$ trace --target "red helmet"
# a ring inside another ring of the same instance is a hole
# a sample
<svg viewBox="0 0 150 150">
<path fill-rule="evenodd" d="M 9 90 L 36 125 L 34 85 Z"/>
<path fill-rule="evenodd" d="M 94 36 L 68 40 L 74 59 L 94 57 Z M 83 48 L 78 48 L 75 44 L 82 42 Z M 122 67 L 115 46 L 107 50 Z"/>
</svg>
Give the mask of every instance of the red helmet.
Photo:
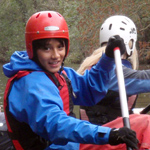
<svg viewBox="0 0 150 150">
<path fill-rule="evenodd" d="M 69 47 L 70 43 L 69 38 L 69 32 L 67 24 L 65 20 L 62 15 L 57 12 L 53 11 L 42 11 L 34 14 L 30 17 L 26 25 L 25 35 L 26 45 L 27 52 L 29 56 L 30 59 L 34 58 L 33 57 L 33 53 L 32 42 L 35 40 L 49 38 L 62 38 L 67 39 L 67 43 L 66 48 L 67 46 L 66 53 L 66 57 L 69 51 Z"/>
</svg>

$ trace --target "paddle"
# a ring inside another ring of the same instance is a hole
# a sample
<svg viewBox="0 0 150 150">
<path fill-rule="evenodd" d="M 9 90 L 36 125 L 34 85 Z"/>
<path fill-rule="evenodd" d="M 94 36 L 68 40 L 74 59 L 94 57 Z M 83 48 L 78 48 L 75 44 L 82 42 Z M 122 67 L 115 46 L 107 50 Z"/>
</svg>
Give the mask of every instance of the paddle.
<svg viewBox="0 0 150 150">
<path fill-rule="evenodd" d="M 127 98 L 126 93 L 124 80 L 123 71 L 122 67 L 121 56 L 119 47 L 115 47 L 117 48 L 114 48 L 114 53 L 116 68 L 118 83 L 119 91 L 119 95 L 120 99 L 121 109 L 123 120 L 124 126 L 128 127 L 129 128 L 130 128 L 129 115 L 127 102 Z M 129 147 L 127 147 L 127 150 L 133 150 Z"/>
</svg>

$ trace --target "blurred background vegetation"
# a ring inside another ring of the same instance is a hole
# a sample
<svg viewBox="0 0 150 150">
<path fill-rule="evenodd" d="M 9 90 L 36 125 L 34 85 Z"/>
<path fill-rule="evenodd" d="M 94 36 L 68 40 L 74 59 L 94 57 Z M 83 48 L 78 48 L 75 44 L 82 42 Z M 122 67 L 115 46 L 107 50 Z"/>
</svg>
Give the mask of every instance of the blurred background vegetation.
<svg viewBox="0 0 150 150">
<path fill-rule="evenodd" d="M 19 50 L 25 50 L 25 40 L 24 38 L 25 26 L 28 19 L 32 14 L 38 11 L 47 10 L 52 10 L 57 11 L 63 15 L 67 22 L 69 27 L 70 33 L 70 39 L 71 43 L 69 57 L 65 60 L 70 63 L 79 63 L 94 50 L 99 47 L 99 30 L 102 23 L 109 16 L 118 14 L 125 15 L 130 18 L 134 21 L 137 27 L 138 33 L 138 40 L 137 45 L 139 54 L 139 58 L 141 63 L 150 63 L 150 4 L 150 0 L 88 0 L 0 0 L 0 52 L 0 62 L 7 62 L 14 51 Z"/>
</svg>

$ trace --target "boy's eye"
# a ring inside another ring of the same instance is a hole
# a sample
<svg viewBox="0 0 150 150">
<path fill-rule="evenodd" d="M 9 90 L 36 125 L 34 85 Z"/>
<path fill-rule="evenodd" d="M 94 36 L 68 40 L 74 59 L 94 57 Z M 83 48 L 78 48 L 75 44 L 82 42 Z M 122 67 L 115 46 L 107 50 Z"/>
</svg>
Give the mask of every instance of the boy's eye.
<svg viewBox="0 0 150 150">
<path fill-rule="evenodd" d="M 58 48 L 63 48 L 63 46 L 58 46 Z"/>
<path fill-rule="evenodd" d="M 44 50 L 50 50 L 52 48 L 48 47 L 44 47 Z"/>
<path fill-rule="evenodd" d="M 59 49 L 63 49 L 65 47 L 63 45 L 59 45 L 58 47 Z"/>
</svg>

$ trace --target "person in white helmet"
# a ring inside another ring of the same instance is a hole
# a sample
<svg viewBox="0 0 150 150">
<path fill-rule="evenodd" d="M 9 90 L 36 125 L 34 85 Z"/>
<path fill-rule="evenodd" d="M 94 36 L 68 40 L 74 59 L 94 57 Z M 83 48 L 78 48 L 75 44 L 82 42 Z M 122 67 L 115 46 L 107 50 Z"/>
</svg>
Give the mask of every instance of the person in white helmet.
<svg viewBox="0 0 150 150">
<path fill-rule="evenodd" d="M 150 92 L 150 84 L 147 83 L 150 82 L 150 70 L 142 71 L 138 70 L 138 57 L 136 48 L 137 34 L 137 30 L 135 25 L 133 21 L 129 18 L 125 16 L 121 15 L 115 15 L 106 19 L 100 28 L 100 47 L 96 50 L 88 57 L 82 63 L 77 71 L 78 73 L 83 74 L 92 68 L 97 62 L 101 57 L 104 52 L 110 37 L 117 35 L 121 37 L 124 41 L 126 49 L 126 54 L 122 55 L 122 59 L 123 69 L 127 93 L 129 110 L 130 114 L 133 114 L 132 108 L 134 108 L 138 92 L 139 93 Z M 116 72 L 114 71 L 111 75 L 111 79 L 109 83 L 109 89 L 106 95 L 100 102 L 93 106 L 80 106 L 80 118 L 83 120 L 87 120 L 94 124 L 107 126 L 114 127 L 118 127 L 123 124 L 121 124 L 122 120 L 117 118 L 121 116 L 121 110 L 119 98 L 118 87 Z M 150 148 L 150 142 L 145 137 L 150 137 L 147 133 L 149 133 L 150 129 L 149 120 L 149 115 L 131 115 L 131 127 L 137 132 L 140 144 L 139 143 L 140 147 L 143 147 L 144 143 L 148 143 L 146 148 Z M 88 149 L 92 149 L 92 146 L 85 145 L 81 145 L 81 150 Z M 109 145 L 108 147 L 102 146 L 98 147 L 98 149 L 114 149 Z M 140 127 L 145 129 L 141 135 L 139 128 L 141 123 L 143 125 Z M 144 122 L 145 119 L 148 122 Z M 94 145 L 95 150 L 97 148 Z M 119 146 L 115 148 L 120 148 Z M 136 125 L 135 123 L 136 120 Z"/>
</svg>

